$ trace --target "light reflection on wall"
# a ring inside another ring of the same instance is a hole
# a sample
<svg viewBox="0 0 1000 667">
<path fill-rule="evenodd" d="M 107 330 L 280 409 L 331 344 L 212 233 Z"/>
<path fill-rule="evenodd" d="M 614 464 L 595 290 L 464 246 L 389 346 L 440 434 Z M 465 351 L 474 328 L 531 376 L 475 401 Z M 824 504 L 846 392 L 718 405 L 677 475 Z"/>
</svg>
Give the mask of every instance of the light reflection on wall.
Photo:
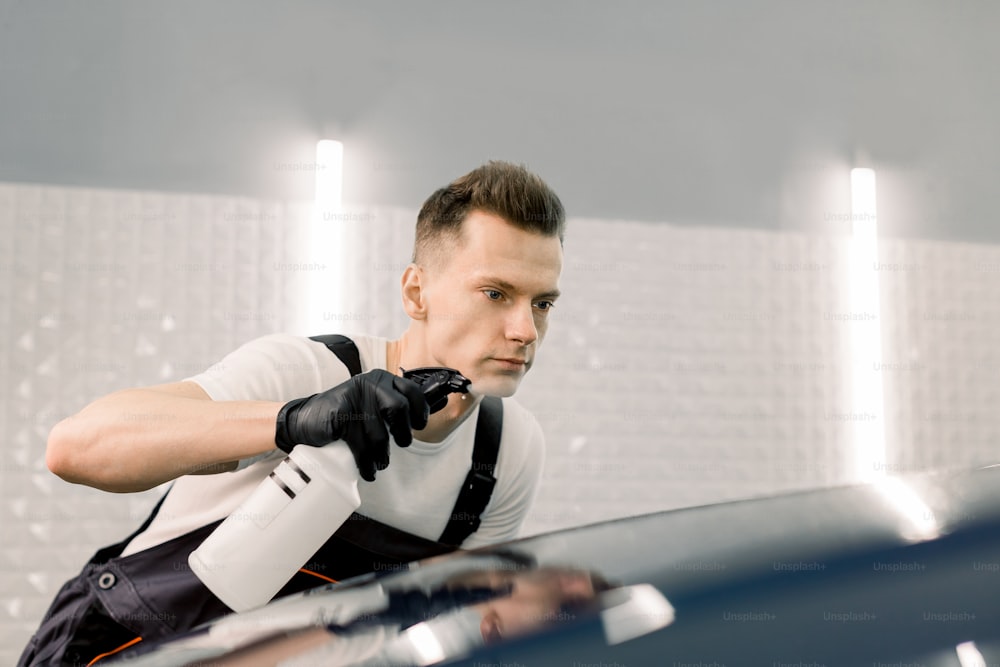
<svg viewBox="0 0 1000 667">
<path fill-rule="evenodd" d="M 853 235 L 849 245 L 849 266 L 852 388 L 852 404 L 853 442 L 856 474 L 860 482 L 880 477 L 885 472 L 885 420 L 881 369 L 882 353 L 879 279 L 876 267 L 878 259 L 875 172 L 870 169 L 852 169 L 851 174 L 851 218 Z"/>
<path fill-rule="evenodd" d="M 342 309 L 342 287 L 344 283 L 344 236 L 342 226 L 338 222 L 342 207 L 343 167 L 343 145 L 340 141 L 322 140 L 317 143 L 315 167 L 316 178 L 314 211 L 309 238 L 310 247 L 305 251 L 309 259 L 309 298 L 300 321 L 305 329 L 304 333 L 311 335 L 325 332 L 330 323 L 324 320 L 332 313 L 340 313 Z"/>
</svg>

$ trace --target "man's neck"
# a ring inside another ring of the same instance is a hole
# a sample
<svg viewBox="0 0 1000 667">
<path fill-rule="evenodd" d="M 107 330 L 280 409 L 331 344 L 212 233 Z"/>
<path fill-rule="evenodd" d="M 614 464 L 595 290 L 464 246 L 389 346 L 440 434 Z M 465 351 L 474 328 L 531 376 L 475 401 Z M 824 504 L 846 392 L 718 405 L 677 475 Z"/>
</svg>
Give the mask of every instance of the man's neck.
<svg viewBox="0 0 1000 667">
<path fill-rule="evenodd" d="M 453 394 L 449 394 L 447 406 L 430 416 L 426 428 L 413 431 L 414 437 L 424 442 L 434 443 L 441 442 L 461 423 L 471 409 L 475 407 L 478 403 L 467 394 Z M 386 370 L 396 375 L 402 375 L 400 367 L 406 343 L 405 336 L 401 339 L 387 341 L 386 348 Z"/>
</svg>

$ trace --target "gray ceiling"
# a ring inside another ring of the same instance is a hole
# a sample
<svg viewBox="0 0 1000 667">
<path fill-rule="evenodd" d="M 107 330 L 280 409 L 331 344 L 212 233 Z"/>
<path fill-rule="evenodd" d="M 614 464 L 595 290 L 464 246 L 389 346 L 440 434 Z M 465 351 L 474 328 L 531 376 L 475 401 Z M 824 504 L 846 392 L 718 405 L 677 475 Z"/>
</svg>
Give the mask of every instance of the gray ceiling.
<svg viewBox="0 0 1000 667">
<path fill-rule="evenodd" d="M 0 1 L 0 180 L 238 194 L 263 198 L 311 198 L 314 174 L 306 168 L 319 137 L 345 141 L 345 200 L 416 207 L 431 190 L 490 157 L 525 162 L 554 185 L 573 216 L 840 233 L 850 166 L 874 166 L 879 172 L 879 221 L 885 235 L 1000 242 L 996 184 L 1000 179 L 1000 38 L 1000 2 L 809 2 L 781 0 L 587 3 L 569 0 L 541 3 L 244 1 Z"/>
</svg>

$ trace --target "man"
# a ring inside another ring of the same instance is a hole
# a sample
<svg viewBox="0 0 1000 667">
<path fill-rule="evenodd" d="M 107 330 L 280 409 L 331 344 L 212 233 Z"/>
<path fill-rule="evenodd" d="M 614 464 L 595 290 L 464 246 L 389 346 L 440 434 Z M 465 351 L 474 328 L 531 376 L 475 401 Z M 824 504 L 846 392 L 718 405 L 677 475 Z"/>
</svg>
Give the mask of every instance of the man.
<svg viewBox="0 0 1000 667">
<path fill-rule="evenodd" d="M 146 526 L 122 543 L 100 551 L 79 576 L 64 587 L 22 659 L 22 664 L 51 664 L 60 652 L 88 659 L 116 647 L 182 630 L 229 611 L 186 570 L 186 556 L 257 486 L 296 444 L 350 446 L 362 478 L 358 514 L 370 521 L 345 523 L 345 537 L 310 562 L 312 573 L 328 581 L 458 547 L 441 542 L 470 469 L 480 409 L 490 397 L 510 397 L 534 362 L 547 328 L 548 313 L 559 294 L 565 215 L 557 195 L 539 178 L 518 165 L 491 161 L 432 194 L 418 215 L 413 261 L 402 274 L 400 295 L 411 324 L 398 340 L 353 335 L 363 371 L 354 376 L 322 341 L 278 334 L 251 341 L 225 358 L 218 369 L 175 383 L 125 390 L 105 396 L 52 428 L 47 451 L 48 468 L 65 480 L 115 492 L 142 491 L 176 479 Z M 502 402 L 502 426 L 490 499 L 460 547 L 469 548 L 515 537 L 533 499 L 542 466 L 544 439 L 535 419 L 510 398 Z M 401 377 L 401 370 L 428 366 L 453 367 L 472 381 L 470 395 L 451 394 L 445 407 L 432 415 L 416 383 Z"/>
</svg>

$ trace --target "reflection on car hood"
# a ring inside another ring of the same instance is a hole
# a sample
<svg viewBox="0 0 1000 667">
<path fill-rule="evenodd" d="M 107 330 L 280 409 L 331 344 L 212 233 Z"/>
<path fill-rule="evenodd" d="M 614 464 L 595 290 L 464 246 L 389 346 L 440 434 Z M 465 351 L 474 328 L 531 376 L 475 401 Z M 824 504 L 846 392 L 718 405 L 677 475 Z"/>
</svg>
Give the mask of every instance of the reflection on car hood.
<svg viewBox="0 0 1000 667">
<path fill-rule="evenodd" d="M 118 658 L 132 665 L 184 665 L 196 659 L 213 659 L 213 664 L 432 664 L 464 656 L 482 644 L 535 634 L 559 623 L 600 619 L 609 645 L 664 627 L 674 621 L 670 599 L 728 586 L 784 568 L 798 572 L 822 561 L 935 540 L 959 530 L 1000 521 L 1000 466 L 973 470 L 886 477 L 869 484 L 816 490 L 662 512 L 575 528 L 413 563 L 408 570 L 369 575 L 276 601 L 260 609 L 226 617 L 186 635 Z M 261 656 L 273 648 L 281 656 L 243 663 L 228 662 L 220 656 Z"/>
</svg>

